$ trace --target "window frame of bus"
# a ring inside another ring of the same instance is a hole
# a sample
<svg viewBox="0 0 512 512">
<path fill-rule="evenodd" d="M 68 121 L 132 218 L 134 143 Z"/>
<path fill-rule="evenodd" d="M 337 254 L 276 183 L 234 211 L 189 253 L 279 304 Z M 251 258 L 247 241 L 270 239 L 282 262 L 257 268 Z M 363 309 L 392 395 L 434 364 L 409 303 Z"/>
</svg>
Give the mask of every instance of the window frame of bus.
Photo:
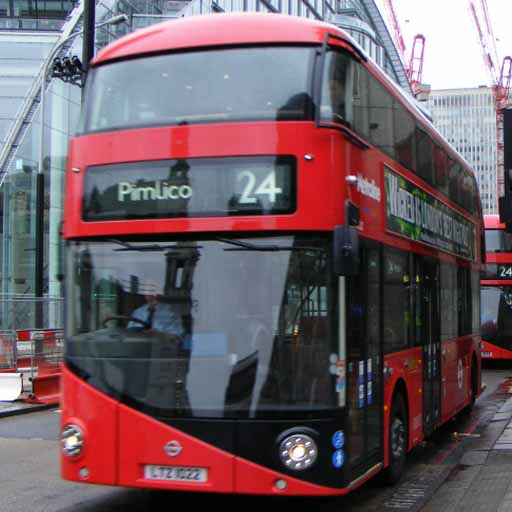
<svg viewBox="0 0 512 512">
<path fill-rule="evenodd" d="M 358 47 L 339 35 L 327 32 L 324 37 L 321 49 L 318 50 L 317 54 L 318 58 L 315 64 L 313 88 L 313 102 L 315 106 L 315 114 L 314 119 L 316 128 L 325 128 L 338 130 L 349 136 L 354 142 L 363 148 L 367 149 L 370 147 L 367 142 L 353 131 L 350 123 L 342 124 L 331 121 L 326 121 L 321 119 L 321 103 L 324 77 L 325 63 L 329 49 L 339 49 L 344 50 L 346 54 L 357 62 L 367 62 L 367 58 Z"/>
<path fill-rule="evenodd" d="M 375 146 L 378 150 L 405 166 L 407 170 L 433 187 L 471 216 L 476 211 L 481 209 L 476 181 L 469 169 L 462 161 L 458 154 L 453 154 L 434 137 L 430 133 L 433 128 L 426 120 L 422 120 L 419 114 L 414 114 L 406 107 L 405 100 L 403 102 L 391 92 L 387 86 L 364 65 L 368 60 L 364 53 L 356 46 L 337 34 L 326 32 L 322 47 L 318 51 L 318 58 L 315 64 L 313 96 L 315 108 L 315 127 L 334 129 L 342 132 L 363 149 L 370 149 L 372 145 L 369 134 L 362 133 L 351 123 L 340 123 L 322 120 L 320 110 L 326 57 L 329 49 L 339 49 L 346 52 L 368 75 L 369 79 L 381 88 L 383 93 L 389 96 L 392 102 L 393 144 L 391 151 L 387 151 L 383 147 Z M 407 167 L 396 153 L 395 120 L 395 110 L 400 110 L 409 117 L 412 117 L 413 125 L 412 158 L 411 165 Z M 428 176 L 423 176 L 418 169 L 418 163 L 421 159 L 417 138 L 421 134 L 428 139 L 427 145 L 430 153 L 423 162 L 431 168 Z M 444 153 L 440 160 L 443 167 L 448 166 L 448 176 L 443 176 L 438 184 L 435 153 L 439 161 L 439 153 Z M 470 190 L 465 191 L 462 183 L 466 178 L 470 178 L 471 184 Z M 371 108 L 370 104 L 365 108 Z"/>
<path fill-rule="evenodd" d="M 264 44 L 253 44 L 219 45 L 196 48 L 177 52 L 173 51 L 143 54 L 121 59 L 109 59 L 97 63 L 91 67 L 91 74 L 86 83 L 84 91 L 86 105 L 81 112 L 76 131 L 75 136 L 89 135 L 91 134 L 130 129 L 143 129 L 157 127 L 170 127 L 185 126 L 189 124 L 206 124 L 223 122 L 241 122 L 268 121 L 272 119 L 264 116 L 256 119 L 243 117 L 233 120 L 210 120 L 202 119 L 191 122 L 188 114 L 178 116 L 184 118 L 172 123 L 166 122 L 152 122 L 121 125 L 115 125 L 103 127 L 91 127 L 92 110 L 88 99 L 91 94 L 91 87 L 95 87 L 94 83 L 98 80 L 97 74 L 101 68 L 126 62 L 132 63 L 142 59 L 167 57 L 173 55 L 178 55 L 190 53 L 221 52 L 228 50 L 274 49 L 278 48 L 285 49 L 308 49 L 311 53 L 311 59 L 308 59 L 305 88 L 303 92 L 307 91 L 303 113 L 293 121 L 312 121 L 314 117 L 315 106 L 311 96 L 313 88 L 314 72 L 317 52 L 315 44 L 268 43 Z M 276 122 L 285 120 L 278 117 L 280 109 L 276 109 Z M 290 99 L 300 94 L 295 93 Z"/>
</svg>

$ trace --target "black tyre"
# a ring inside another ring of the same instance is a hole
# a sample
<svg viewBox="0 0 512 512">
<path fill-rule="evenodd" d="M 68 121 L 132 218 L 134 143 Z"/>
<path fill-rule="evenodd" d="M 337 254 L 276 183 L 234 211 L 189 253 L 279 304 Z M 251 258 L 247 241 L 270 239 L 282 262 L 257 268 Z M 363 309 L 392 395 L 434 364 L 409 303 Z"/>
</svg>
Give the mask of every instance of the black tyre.
<svg viewBox="0 0 512 512">
<path fill-rule="evenodd" d="M 469 414 L 472 412 L 476 399 L 478 395 L 478 375 L 476 363 L 476 360 L 473 358 L 471 369 L 471 399 L 469 404 L 462 410 L 462 414 Z"/>
<path fill-rule="evenodd" d="M 477 398 L 478 394 L 478 376 L 477 365 L 475 359 L 473 358 L 471 369 L 471 401 L 469 407 L 470 408 L 472 408 Z"/>
<path fill-rule="evenodd" d="M 475 402 L 479 393 L 478 384 L 478 373 L 476 360 L 473 357 L 472 370 L 471 368 L 472 389 L 472 397 L 473 403 Z"/>
<path fill-rule="evenodd" d="M 395 485 L 400 479 L 404 471 L 406 460 L 408 445 L 408 422 L 407 411 L 404 398 L 401 392 L 397 392 L 393 398 L 389 422 L 389 435 L 388 439 L 389 453 L 389 465 L 385 470 L 383 474 L 384 482 L 388 485 Z"/>
</svg>

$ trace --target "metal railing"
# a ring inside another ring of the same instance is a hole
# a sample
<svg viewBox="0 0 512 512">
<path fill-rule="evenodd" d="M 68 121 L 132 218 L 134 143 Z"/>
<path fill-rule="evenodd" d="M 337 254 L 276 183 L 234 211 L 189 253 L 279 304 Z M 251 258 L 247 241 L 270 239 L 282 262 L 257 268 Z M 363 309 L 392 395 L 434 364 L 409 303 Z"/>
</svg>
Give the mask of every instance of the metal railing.
<svg viewBox="0 0 512 512">
<path fill-rule="evenodd" d="M 19 373 L 21 380 L 21 393 L 18 398 L 41 403 L 48 403 L 57 401 L 59 396 L 59 384 L 64 350 L 63 331 L 59 329 L 26 329 L 14 331 L 5 331 L 1 346 L 4 347 L 5 359 L 5 366 L 0 370 Z M 11 366 L 7 366 L 9 357 Z"/>
<path fill-rule="evenodd" d="M 5 330 L 12 331 L 23 329 L 35 329 L 43 325 L 48 328 L 57 329 L 61 329 L 63 325 L 63 297 L 38 297 L 22 295 L 0 294 L 0 327 Z M 40 322 L 38 326 L 36 323 L 36 317 Z"/>
<path fill-rule="evenodd" d="M 22 329 L 17 331 L 11 330 L 0 330 L 0 370 L 7 370 L 24 371 L 32 378 L 37 374 L 41 375 L 58 372 L 60 371 L 60 364 L 63 358 L 63 330 L 59 329 Z"/>
<path fill-rule="evenodd" d="M 0 330 L 0 370 L 5 370 L 16 369 L 17 365 L 16 363 L 17 357 L 16 335 L 15 331 L 9 330 Z"/>
</svg>

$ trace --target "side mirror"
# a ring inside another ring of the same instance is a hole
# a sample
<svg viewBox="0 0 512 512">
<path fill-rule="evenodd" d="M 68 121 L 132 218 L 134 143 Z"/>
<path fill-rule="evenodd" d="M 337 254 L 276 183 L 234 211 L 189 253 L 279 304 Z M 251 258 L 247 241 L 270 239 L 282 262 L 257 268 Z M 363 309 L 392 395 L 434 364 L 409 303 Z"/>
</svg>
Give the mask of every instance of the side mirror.
<svg viewBox="0 0 512 512">
<path fill-rule="evenodd" d="M 357 275 L 359 271 L 359 236 L 356 228 L 349 226 L 336 226 L 334 232 L 334 244 L 333 251 L 334 273 L 339 276 L 350 276 Z"/>
</svg>

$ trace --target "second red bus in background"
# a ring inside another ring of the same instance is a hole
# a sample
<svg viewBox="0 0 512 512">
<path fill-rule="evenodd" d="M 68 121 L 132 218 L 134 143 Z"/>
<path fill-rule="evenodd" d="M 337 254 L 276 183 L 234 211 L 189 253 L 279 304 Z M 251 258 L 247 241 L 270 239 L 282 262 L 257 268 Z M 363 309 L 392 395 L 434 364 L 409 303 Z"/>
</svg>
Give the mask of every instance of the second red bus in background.
<svg viewBox="0 0 512 512">
<path fill-rule="evenodd" d="M 489 359 L 512 359 L 512 234 L 506 232 L 504 224 L 500 223 L 498 215 L 486 215 L 484 219 L 487 260 L 487 269 L 482 273 L 481 286 L 481 317 L 482 339 L 482 358 Z"/>
</svg>

